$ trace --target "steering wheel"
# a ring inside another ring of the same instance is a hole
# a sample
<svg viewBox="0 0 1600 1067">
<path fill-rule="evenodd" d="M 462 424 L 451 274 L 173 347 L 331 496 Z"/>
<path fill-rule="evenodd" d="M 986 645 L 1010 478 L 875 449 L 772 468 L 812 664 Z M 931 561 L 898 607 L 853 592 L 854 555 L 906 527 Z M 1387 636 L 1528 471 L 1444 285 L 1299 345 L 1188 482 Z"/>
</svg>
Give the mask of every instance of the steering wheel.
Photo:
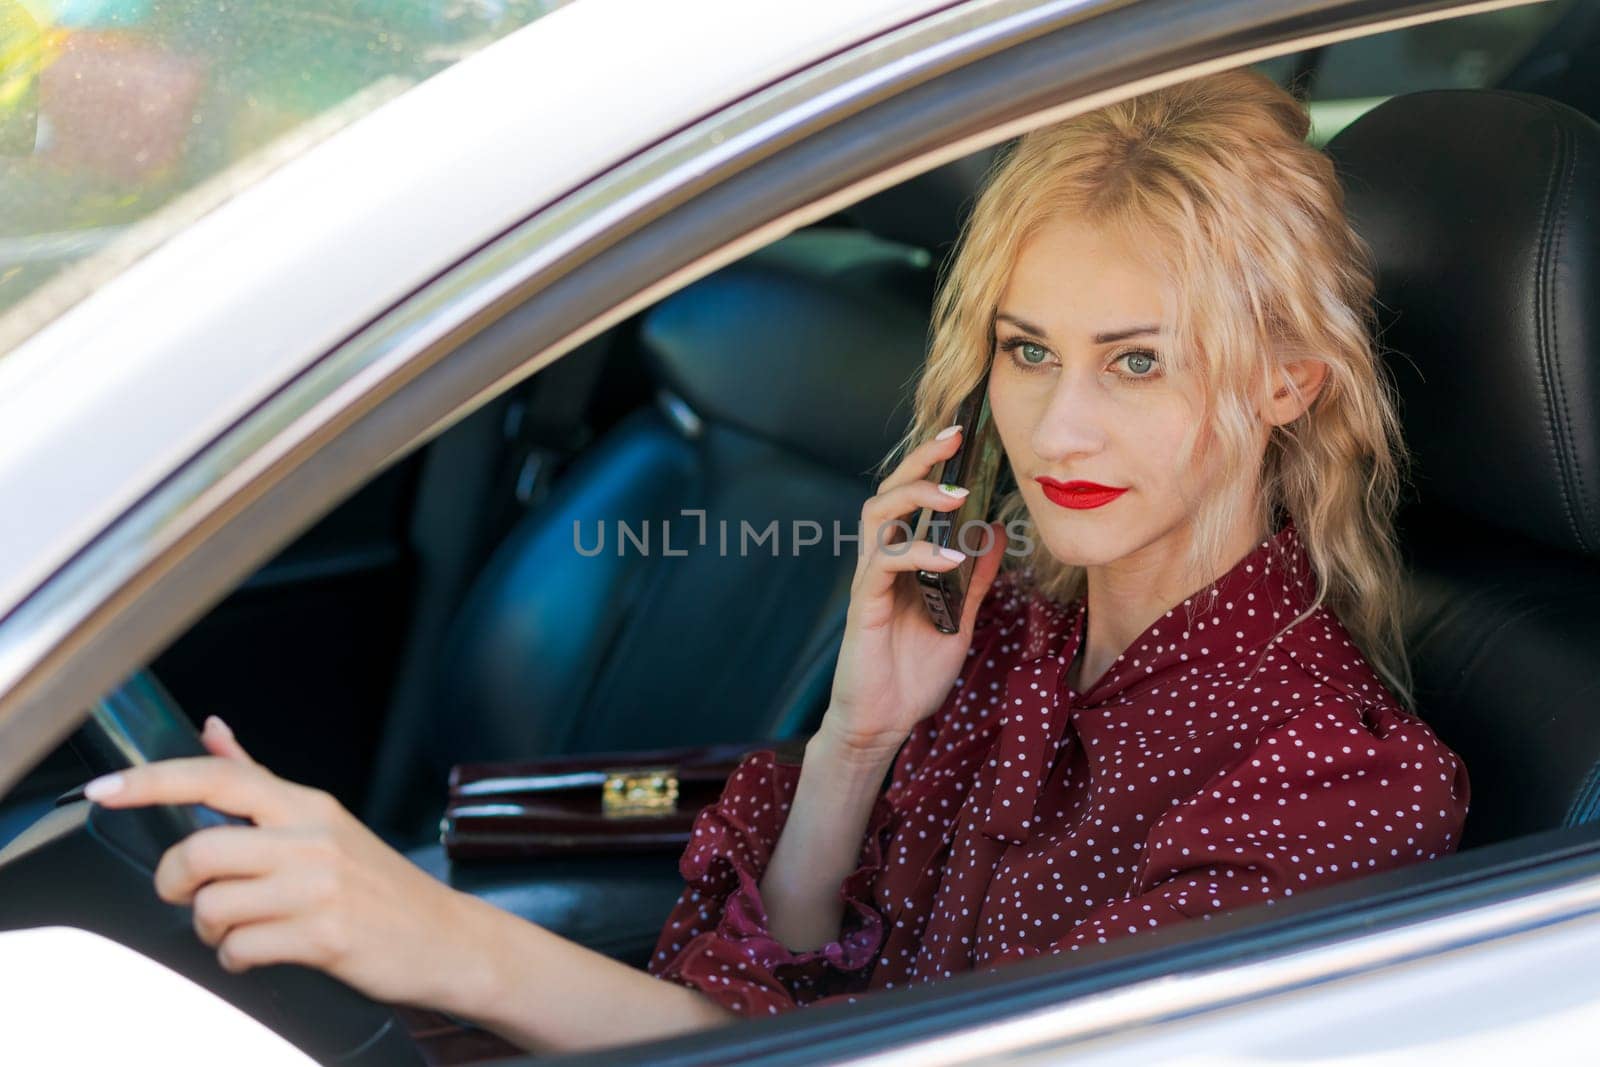
<svg viewBox="0 0 1600 1067">
<path fill-rule="evenodd" d="M 321 971 L 296 965 L 274 965 L 230 976 L 217 965 L 204 983 L 258 1016 L 271 1015 L 271 1025 L 323 1063 L 363 1067 L 382 1064 L 425 1065 L 423 1056 L 394 1010 Z M 72 745 L 96 774 L 169 758 L 209 755 L 188 718 L 150 671 L 141 669 L 92 707 L 87 720 L 72 739 Z M 201 805 L 162 805 L 117 809 L 91 805 L 87 819 L 87 834 L 122 862 L 142 870 L 151 902 L 163 909 L 173 908 L 154 894 L 153 872 L 163 852 L 197 830 L 224 824 L 250 825 L 248 821 Z"/>
</svg>

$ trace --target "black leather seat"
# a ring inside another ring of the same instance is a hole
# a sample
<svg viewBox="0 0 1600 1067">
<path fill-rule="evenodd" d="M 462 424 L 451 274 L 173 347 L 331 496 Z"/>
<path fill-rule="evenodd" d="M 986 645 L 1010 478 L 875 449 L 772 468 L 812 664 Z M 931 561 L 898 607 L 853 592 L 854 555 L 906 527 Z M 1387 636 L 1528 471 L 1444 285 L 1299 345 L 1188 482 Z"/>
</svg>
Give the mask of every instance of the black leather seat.
<svg viewBox="0 0 1600 1067">
<path fill-rule="evenodd" d="M 664 390 L 659 410 L 636 412 L 563 478 L 554 495 L 497 549 L 455 620 L 433 687 L 434 714 L 416 747 L 410 811 L 377 812 L 375 821 L 403 840 L 431 836 L 449 765 L 464 760 L 798 736 L 810 733 L 827 702 L 857 546 L 845 540 L 834 553 L 832 522 L 852 534 L 877 462 L 905 426 L 911 385 L 923 359 L 938 256 L 950 247 L 986 152 L 922 176 L 855 206 L 849 214 L 868 230 L 821 228 L 797 232 L 666 300 L 646 314 L 641 337 Z M 642 967 L 683 884 L 674 852 L 508 863 L 450 864 L 435 843 L 410 849 L 410 859 L 440 879 L 607 955 Z M 573 522 L 590 550 L 599 518 L 655 530 L 650 557 L 608 539 L 606 551 L 591 557 L 573 550 Z M 778 557 L 767 542 L 739 555 L 740 519 L 761 531 L 778 519 Z M 794 520 L 819 523 L 821 542 L 795 553 Z M 703 509 L 711 553 L 696 545 L 699 521 L 682 510 Z M 672 526 L 675 557 L 661 554 L 659 522 Z M 729 523 L 729 553 L 719 552 L 721 522 Z"/>
<path fill-rule="evenodd" d="M 667 298 L 641 320 L 642 343 L 661 388 L 661 404 L 633 412 L 565 474 L 548 499 L 498 546 L 451 626 L 431 688 L 431 717 L 414 749 L 410 812 L 377 814 L 378 823 L 409 828 L 412 840 L 431 835 L 454 762 L 789 737 L 809 732 L 825 707 L 856 553 L 855 542 L 833 534 L 854 536 L 875 466 L 905 427 L 912 384 L 923 357 L 933 286 L 932 260 L 920 249 L 846 229 L 799 232 Z"/>
<path fill-rule="evenodd" d="M 1353 123 L 1329 145 L 1346 185 L 1349 210 L 1379 262 L 1381 311 L 1415 468 L 1417 493 L 1403 517 L 1402 540 L 1413 572 L 1405 592 L 1419 711 L 1467 763 L 1473 796 L 1463 844 L 1486 844 L 1531 832 L 1590 821 L 1600 810 L 1600 393 L 1600 334 L 1594 321 L 1600 223 L 1600 125 L 1566 106 L 1528 94 L 1461 90 L 1395 97 Z"/>
</svg>

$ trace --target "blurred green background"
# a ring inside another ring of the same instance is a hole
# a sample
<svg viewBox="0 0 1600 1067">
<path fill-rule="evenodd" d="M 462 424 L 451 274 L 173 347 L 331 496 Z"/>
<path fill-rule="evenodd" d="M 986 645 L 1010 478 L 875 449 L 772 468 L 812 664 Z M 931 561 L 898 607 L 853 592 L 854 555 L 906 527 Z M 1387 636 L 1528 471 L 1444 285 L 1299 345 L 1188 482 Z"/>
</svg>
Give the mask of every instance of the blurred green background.
<svg viewBox="0 0 1600 1067">
<path fill-rule="evenodd" d="M 320 116 L 322 136 L 400 91 L 561 5 L 567 0 L 0 0 L 0 313 L 12 306 L 68 264 L 101 249 L 132 223 Z"/>
</svg>

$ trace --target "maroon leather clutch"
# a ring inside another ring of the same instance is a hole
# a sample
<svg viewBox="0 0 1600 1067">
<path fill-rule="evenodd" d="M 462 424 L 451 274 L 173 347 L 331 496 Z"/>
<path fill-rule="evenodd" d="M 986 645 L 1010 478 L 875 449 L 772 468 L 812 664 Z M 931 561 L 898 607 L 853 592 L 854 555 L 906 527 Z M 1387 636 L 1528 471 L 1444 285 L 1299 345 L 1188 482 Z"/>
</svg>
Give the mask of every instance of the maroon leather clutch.
<svg viewBox="0 0 1600 1067">
<path fill-rule="evenodd" d="M 528 761 L 465 763 L 452 768 L 440 839 L 450 860 L 525 858 L 682 849 L 687 843 L 696 814 L 719 797 L 729 775 L 748 753 L 772 748 L 780 762 L 798 764 L 803 756 L 805 738 L 555 757 Z"/>
</svg>

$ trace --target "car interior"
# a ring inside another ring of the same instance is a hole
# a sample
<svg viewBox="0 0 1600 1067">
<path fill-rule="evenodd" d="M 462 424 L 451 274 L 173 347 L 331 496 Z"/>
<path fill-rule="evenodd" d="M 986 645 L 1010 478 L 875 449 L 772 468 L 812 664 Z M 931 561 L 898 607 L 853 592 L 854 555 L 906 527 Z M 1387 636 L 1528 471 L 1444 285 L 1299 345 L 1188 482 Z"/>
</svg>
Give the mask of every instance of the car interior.
<svg viewBox="0 0 1600 1067">
<path fill-rule="evenodd" d="M 190 716 L 222 715 L 255 757 L 284 777 L 329 790 L 398 848 L 438 876 L 607 954 L 642 967 L 681 885 L 675 853 L 452 865 L 437 840 L 450 768 L 459 763 L 807 737 L 825 711 L 854 565 L 854 544 L 835 552 L 834 528 L 852 529 L 880 462 L 904 430 L 940 271 L 997 146 L 908 180 L 785 237 L 657 302 L 494 400 L 388 468 L 275 557 L 149 664 Z M 1409 641 L 1421 714 L 1467 762 L 1473 788 L 1464 851 L 1593 820 L 1600 811 L 1600 720 L 1592 712 L 1587 668 L 1600 642 L 1589 606 L 1600 588 L 1600 429 L 1591 412 L 1600 360 L 1588 300 L 1600 238 L 1584 205 L 1600 202 L 1600 8 L 1560 3 L 1488 13 L 1331 45 L 1260 64 L 1312 103 L 1318 130 L 1345 179 L 1349 210 L 1380 263 L 1380 319 L 1418 477 L 1401 518 Z M 0 803 L 0 846 L 86 777 L 75 751 L 63 745 Z M 817 523 L 815 544 L 789 536 L 803 521 Z M 727 551 L 673 552 L 724 538 Z"/>
</svg>

